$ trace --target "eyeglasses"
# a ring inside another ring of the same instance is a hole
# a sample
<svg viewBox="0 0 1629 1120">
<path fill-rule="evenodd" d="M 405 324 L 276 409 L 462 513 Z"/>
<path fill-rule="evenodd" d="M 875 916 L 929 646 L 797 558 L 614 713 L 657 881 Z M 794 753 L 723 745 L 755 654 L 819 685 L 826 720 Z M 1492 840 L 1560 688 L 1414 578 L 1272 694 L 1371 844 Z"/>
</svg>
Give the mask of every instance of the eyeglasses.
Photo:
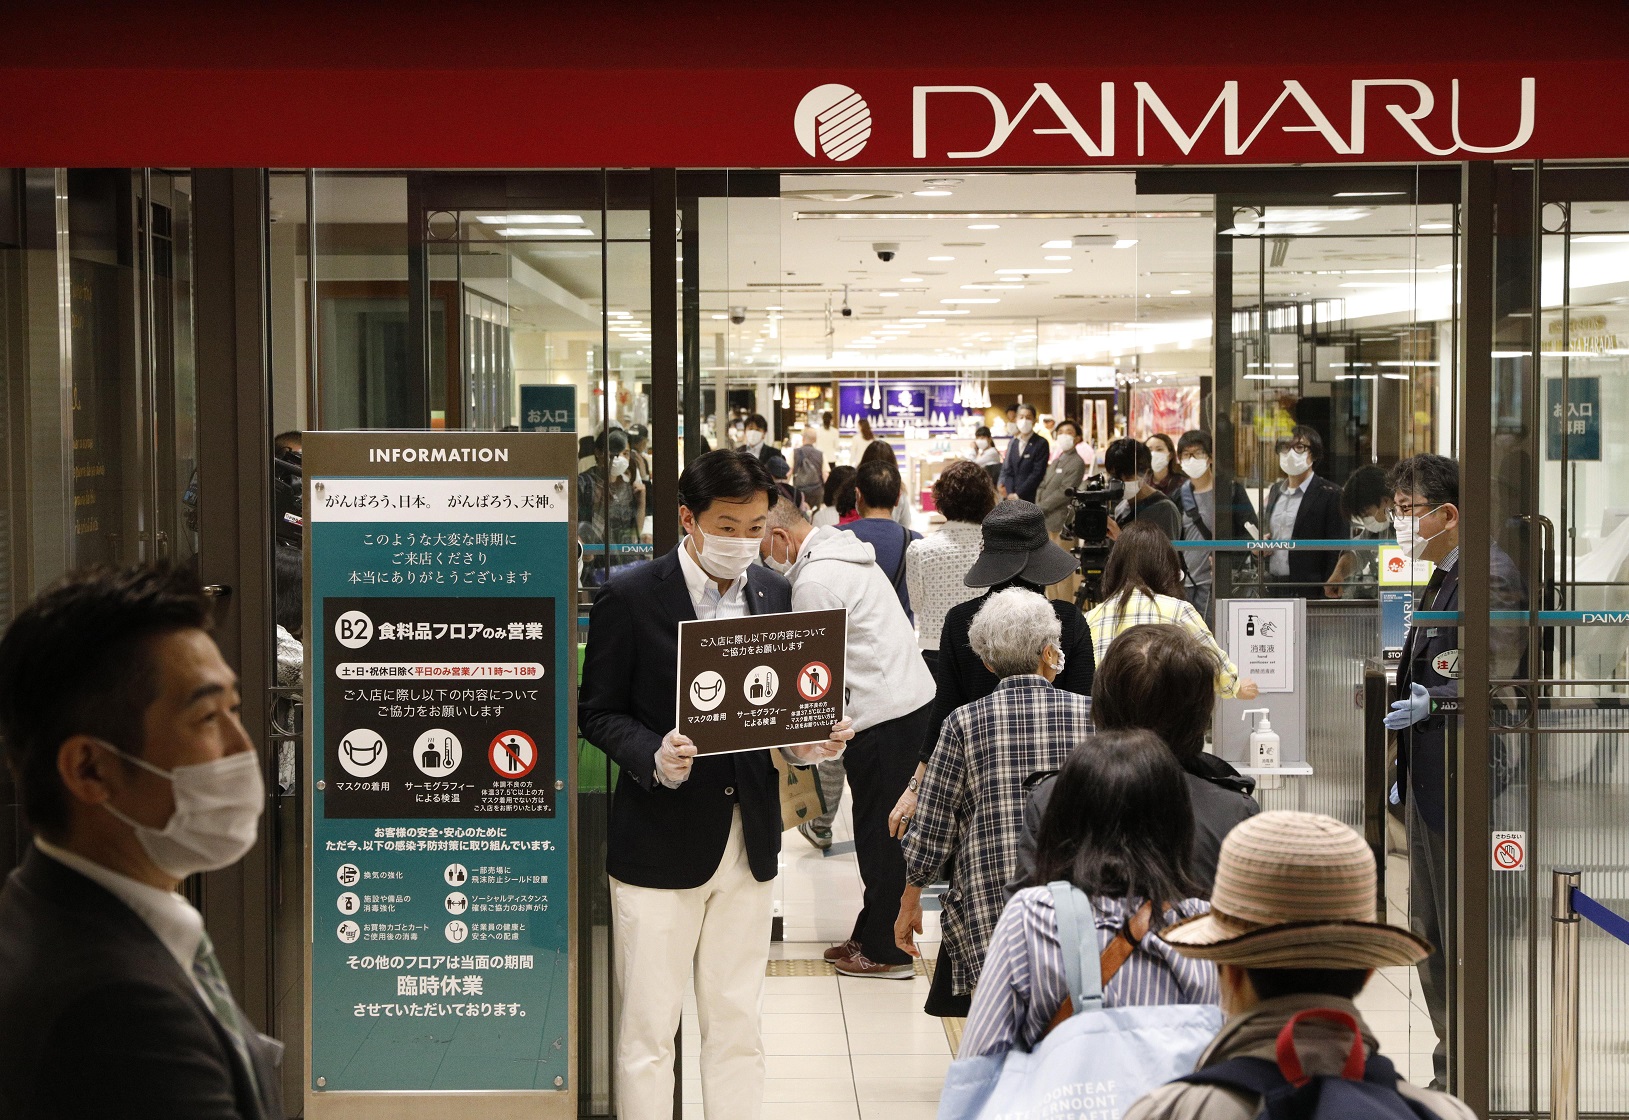
<svg viewBox="0 0 1629 1120">
<path fill-rule="evenodd" d="M 1443 504 L 1439 504 L 1427 507 L 1417 506 L 1396 506 L 1387 518 L 1394 526 L 1412 519 L 1422 519 L 1441 508 Z"/>
<path fill-rule="evenodd" d="M 1278 453 L 1293 451 L 1309 453 L 1313 450 L 1311 446 L 1307 441 L 1298 441 L 1292 442 L 1284 441 L 1276 445 Z"/>
</svg>

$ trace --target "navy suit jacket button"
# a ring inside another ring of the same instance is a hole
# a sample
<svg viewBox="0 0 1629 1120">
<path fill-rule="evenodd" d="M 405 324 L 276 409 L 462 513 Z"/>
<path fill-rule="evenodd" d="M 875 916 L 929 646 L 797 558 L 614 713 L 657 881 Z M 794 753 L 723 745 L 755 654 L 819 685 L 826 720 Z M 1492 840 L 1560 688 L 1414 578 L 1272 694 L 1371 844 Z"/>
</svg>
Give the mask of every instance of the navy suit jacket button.
<svg viewBox="0 0 1629 1120">
<path fill-rule="evenodd" d="M 735 792 L 734 787 L 726 787 L 724 791 L 725 796 L 734 796 Z"/>
</svg>

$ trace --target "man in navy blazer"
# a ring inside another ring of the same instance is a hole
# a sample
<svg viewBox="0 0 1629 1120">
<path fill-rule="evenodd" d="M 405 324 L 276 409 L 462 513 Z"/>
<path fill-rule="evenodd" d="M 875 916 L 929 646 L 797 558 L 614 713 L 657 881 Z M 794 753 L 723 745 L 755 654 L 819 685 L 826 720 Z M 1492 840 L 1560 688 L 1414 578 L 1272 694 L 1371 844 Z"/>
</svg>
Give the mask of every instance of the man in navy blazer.
<svg viewBox="0 0 1629 1120">
<path fill-rule="evenodd" d="M 1422 988 L 1439 1042 L 1434 1055 L 1436 1082 L 1445 1081 L 1447 965 L 1443 952 L 1448 902 L 1445 838 L 1446 822 L 1447 720 L 1455 717 L 1437 712 L 1435 700 L 1459 697 L 1461 629 L 1446 625 L 1415 625 L 1407 633 L 1398 670 L 1392 710 L 1384 723 L 1398 734 L 1398 796 L 1408 803 L 1410 927 L 1436 948 L 1419 966 Z M 1441 455 L 1421 454 L 1398 463 L 1387 478 L 1395 500 L 1393 519 L 1399 544 L 1412 558 L 1431 561 L 1436 567 L 1416 606 L 1423 611 L 1458 611 L 1461 579 L 1459 464 Z M 1490 542 L 1489 570 L 1491 610 L 1525 610 L 1525 582 L 1510 556 Z M 1490 671 L 1495 680 L 1523 676 L 1526 629 L 1495 626 L 1490 629 Z"/>
<path fill-rule="evenodd" d="M 1004 498 L 1016 498 L 1033 503 L 1050 461 L 1050 443 L 1035 430 L 1036 410 L 1031 404 L 1020 404 L 1017 408 L 1017 435 L 1010 438 L 999 480 L 999 487 Z"/>
<path fill-rule="evenodd" d="M 615 939 L 617 1095 L 623 1120 L 669 1120 L 674 1095 L 673 1044 L 692 967 L 702 1032 L 701 1079 L 709 1120 L 754 1120 L 761 1110 L 764 1070 L 759 1011 L 770 941 L 772 898 L 782 831 L 777 770 L 766 750 L 697 756 L 695 746 L 675 728 L 679 622 L 790 611 L 790 586 L 785 578 L 755 563 L 777 489 L 763 462 L 751 454 L 720 449 L 699 457 L 679 477 L 680 521 L 686 537 L 675 551 L 613 577 L 594 601 L 579 697 L 580 733 L 621 767 L 611 807 L 607 862 L 612 887 Z M 785 749 L 800 766 L 838 756 L 852 733 L 844 720 L 823 743 Z"/>
</svg>

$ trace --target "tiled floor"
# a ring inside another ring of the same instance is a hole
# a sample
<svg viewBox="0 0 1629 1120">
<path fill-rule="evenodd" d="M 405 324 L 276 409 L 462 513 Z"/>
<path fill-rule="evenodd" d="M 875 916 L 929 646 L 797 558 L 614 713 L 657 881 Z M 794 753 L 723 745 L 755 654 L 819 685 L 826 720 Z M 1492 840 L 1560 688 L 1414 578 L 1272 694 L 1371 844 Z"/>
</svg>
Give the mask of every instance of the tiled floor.
<svg viewBox="0 0 1629 1120">
<path fill-rule="evenodd" d="M 865 980 L 834 976 L 798 977 L 767 977 L 763 1010 L 767 1074 L 764 1120 L 932 1120 L 952 1053 L 942 1021 L 921 1011 L 929 981 Z M 823 856 L 794 833 L 787 833 L 776 895 L 784 917 L 786 941 L 772 947 L 772 958 L 809 960 L 847 938 L 860 903 L 861 884 L 850 844 L 850 821 L 845 810 L 835 830 L 839 854 Z M 1434 1040 L 1413 969 L 1382 970 L 1358 1000 L 1365 1017 L 1399 1070 L 1421 1084 L 1429 1081 Z M 698 1058 L 700 1043 L 693 998 L 687 1001 L 683 1029 L 684 1102 L 687 1115 L 699 1119 L 703 1110 Z M 1387 879 L 1395 923 L 1406 924 L 1406 868 L 1396 860 Z M 926 913 L 924 952 L 930 960 L 937 951 L 937 912 Z"/>
</svg>

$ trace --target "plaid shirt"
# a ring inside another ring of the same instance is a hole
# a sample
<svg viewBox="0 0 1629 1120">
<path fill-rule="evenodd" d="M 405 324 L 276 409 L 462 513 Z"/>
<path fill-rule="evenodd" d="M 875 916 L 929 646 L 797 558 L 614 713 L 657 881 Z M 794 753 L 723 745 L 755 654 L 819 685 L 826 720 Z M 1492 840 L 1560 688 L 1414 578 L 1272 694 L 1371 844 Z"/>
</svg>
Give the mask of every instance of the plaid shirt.
<svg viewBox="0 0 1629 1120">
<path fill-rule="evenodd" d="M 1133 591 L 1124 601 L 1118 596 L 1091 609 L 1086 616 L 1093 637 L 1096 662 L 1101 665 L 1109 647 L 1117 636 L 1134 626 L 1150 624 L 1174 624 L 1186 631 L 1200 644 L 1206 646 L 1218 659 L 1221 667 L 1217 673 L 1215 690 L 1219 697 L 1235 698 L 1239 680 L 1238 667 L 1218 643 L 1202 617 L 1185 599 L 1162 594 L 1151 598 L 1139 591 Z"/>
<path fill-rule="evenodd" d="M 955 861 L 950 888 L 942 898 L 942 939 L 952 961 L 954 993 L 965 994 L 976 984 L 984 955 L 1005 903 L 1004 885 L 1015 869 L 1026 799 L 1024 783 L 1035 772 L 1059 769 L 1072 750 L 1092 733 L 1090 698 L 1058 690 L 1034 673 L 1004 678 L 992 694 L 954 710 L 946 720 L 920 789 L 917 811 L 903 844 L 909 883 L 924 888 L 936 880 L 953 854 Z"/>
</svg>

